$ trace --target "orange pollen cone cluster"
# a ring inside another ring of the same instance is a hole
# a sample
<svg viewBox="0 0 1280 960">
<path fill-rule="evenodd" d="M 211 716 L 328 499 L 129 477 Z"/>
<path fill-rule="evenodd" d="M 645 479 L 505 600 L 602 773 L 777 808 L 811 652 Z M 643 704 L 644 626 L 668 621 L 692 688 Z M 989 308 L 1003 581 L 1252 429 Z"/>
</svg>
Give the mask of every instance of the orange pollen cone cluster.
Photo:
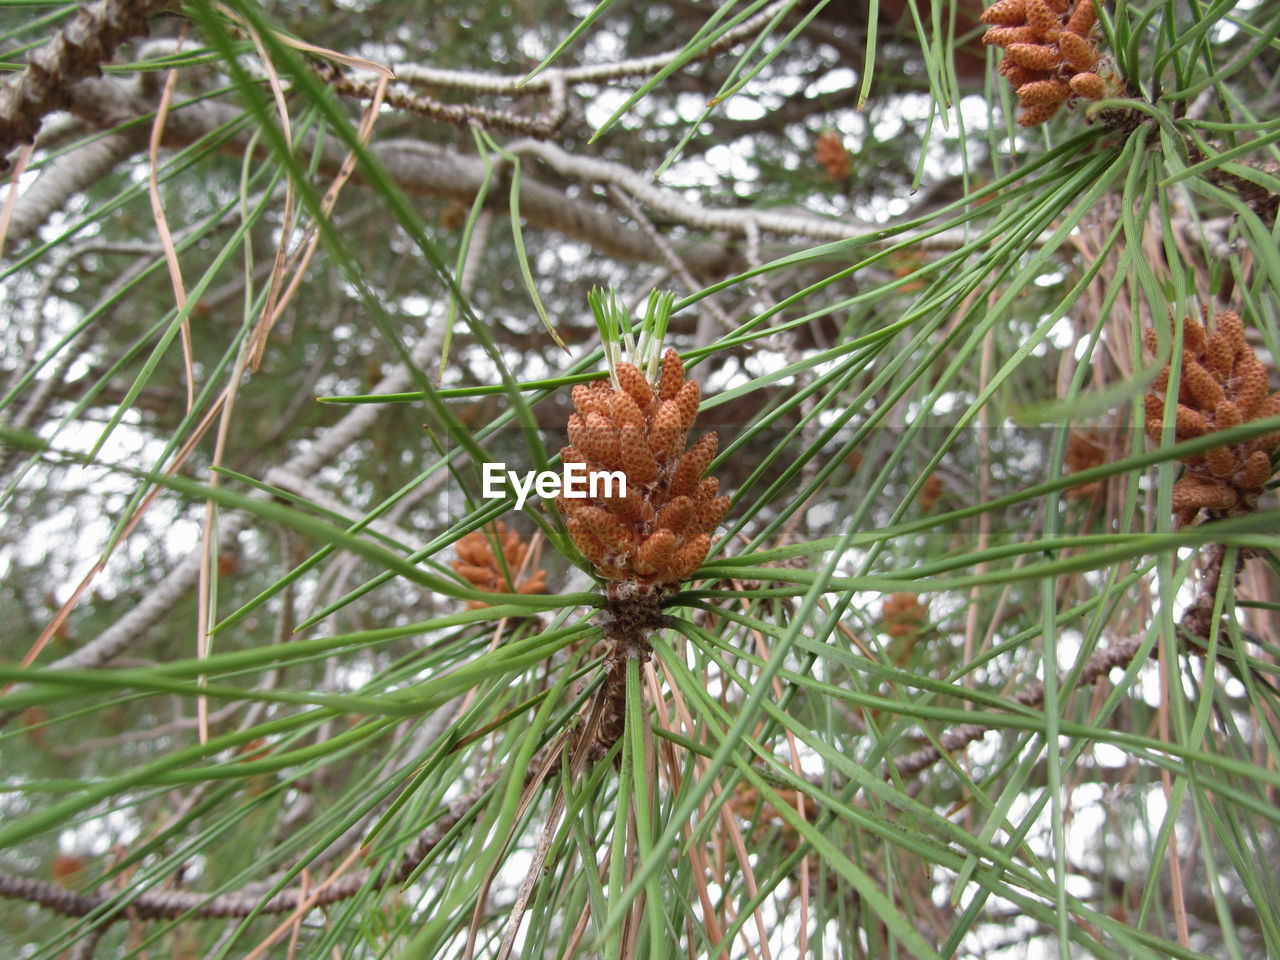
<svg viewBox="0 0 1280 960">
<path fill-rule="evenodd" d="M 1103 99 L 1107 88 L 1095 69 L 1100 59 L 1092 35 L 1098 17 L 1093 0 L 1055 0 L 999 0 L 982 13 L 981 20 L 990 26 L 983 38 L 984 43 L 1001 47 L 1005 52 L 998 69 L 1017 92 L 1023 112 L 1018 117 L 1018 124 L 1029 127 L 1044 123 L 1054 115 L 1062 104 L 1076 96 L 1091 100 Z"/>
<path fill-rule="evenodd" d="M 504 572 L 493 551 L 490 537 L 480 530 L 468 533 L 455 543 L 457 558 L 452 564 L 455 571 L 477 589 L 486 592 L 501 593 L 540 594 L 546 590 L 546 571 L 540 568 L 513 585 L 509 579 L 517 577 L 524 563 L 529 547 L 514 530 L 509 531 L 503 522 L 499 521 L 489 527 L 489 534 L 499 545 L 506 568 Z M 473 609 L 487 606 L 479 601 L 468 601 L 468 607 Z"/>
<path fill-rule="evenodd" d="M 717 452 L 717 434 L 707 433 L 686 450 L 686 436 L 696 416 L 701 397 L 696 381 L 686 380 L 682 363 L 676 351 L 666 350 L 657 384 L 650 384 L 638 368 L 625 362 L 617 365 L 618 390 L 606 382 L 575 385 L 568 431 L 571 445 L 561 450 L 563 463 L 585 463 L 587 472 L 620 471 L 626 475 L 626 495 L 614 489 L 612 497 L 556 498 L 574 544 L 604 580 L 635 583 L 642 593 L 687 580 L 703 563 L 711 546 L 711 534 L 729 509 L 730 497 L 718 495 L 718 480 L 702 477 Z"/>
<path fill-rule="evenodd" d="M 1075 473 L 1103 465 L 1109 458 L 1109 446 L 1101 436 L 1090 431 L 1072 430 L 1067 439 L 1064 462 L 1068 472 Z M 1070 499 L 1081 500 L 1095 497 L 1105 487 L 1105 481 L 1097 480 L 1067 488 L 1063 493 Z"/>
<path fill-rule="evenodd" d="M 1194 318 L 1184 320 L 1179 388 L 1175 413 L 1175 440 L 1183 441 L 1258 419 L 1280 415 L 1280 393 L 1270 393 L 1266 369 L 1248 344 L 1240 317 L 1233 310 L 1217 314 L 1212 335 Z M 1202 509 L 1220 517 L 1252 510 L 1273 472 L 1271 458 L 1280 448 L 1280 430 L 1239 443 L 1216 446 L 1183 460 L 1188 468 L 1173 488 L 1173 510 L 1180 524 L 1190 524 Z M 1157 377 L 1145 399 L 1146 432 L 1157 444 L 1161 441 L 1171 367 L 1166 367 Z M 1144 331 L 1144 343 L 1154 354 L 1158 343 L 1155 329 Z"/>
<path fill-rule="evenodd" d="M 928 611 L 915 594 L 907 593 L 896 593 L 884 599 L 882 606 L 882 622 L 887 633 L 896 638 L 912 635 L 920 631 L 928 619 Z"/>
<path fill-rule="evenodd" d="M 839 133 L 833 130 L 828 130 L 820 135 L 815 142 L 814 157 L 817 164 L 825 169 L 830 179 L 839 181 L 847 178 L 850 167 L 850 156 Z"/>
</svg>

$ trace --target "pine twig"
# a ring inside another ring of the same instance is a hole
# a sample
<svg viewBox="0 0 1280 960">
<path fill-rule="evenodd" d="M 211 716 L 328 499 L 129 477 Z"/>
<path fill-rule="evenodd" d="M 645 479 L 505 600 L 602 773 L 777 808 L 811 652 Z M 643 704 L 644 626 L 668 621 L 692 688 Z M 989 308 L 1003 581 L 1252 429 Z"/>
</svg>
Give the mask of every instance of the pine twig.
<svg viewBox="0 0 1280 960">
<path fill-rule="evenodd" d="M 1181 627 L 1207 643 L 1214 600 L 1220 580 L 1226 551 L 1222 545 L 1214 544 L 1208 548 L 1206 569 L 1198 584 L 1196 600 L 1188 607 L 1181 621 Z M 1140 648 L 1143 641 L 1136 637 L 1130 637 L 1104 650 L 1097 651 L 1090 657 L 1080 675 L 1078 687 L 1094 685 L 1115 667 L 1127 668 Z M 931 745 L 891 762 L 898 775 L 904 778 L 913 777 L 930 767 L 942 757 L 938 747 Z M 984 725 L 966 724 L 948 729 L 938 738 L 942 749 L 949 753 L 962 749 L 985 735 L 993 728 Z M 1022 705 L 1036 710 L 1043 705 L 1044 693 L 1043 681 L 1035 681 L 1019 692 L 1014 699 Z"/>
<path fill-rule="evenodd" d="M 82 6 L 66 28 L 57 32 L 47 44 L 29 55 L 27 69 L 0 87 L 0 155 L 7 154 L 16 144 L 33 142 L 46 115 L 67 105 L 70 87 L 84 78 L 100 75 L 102 63 L 111 59 L 118 45 L 134 36 L 148 34 L 147 20 L 171 5 L 172 0 L 100 0 L 89 6 Z M 0 170 L 7 169 L 9 163 L 0 157 Z"/>
<path fill-rule="evenodd" d="M 895 760 L 890 761 L 899 776 L 905 778 L 913 777 L 930 767 L 942 757 L 942 749 L 949 753 L 957 751 L 980 739 L 991 730 L 990 726 L 975 724 L 964 724 L 945 731 L 939 738 L 941 748 L 931 745 Z M 1091 686 L 1106 676 L 1113 667 L 1128 667 L 1142 644 L 1141 638 L 1129 637 L 1106 649 L 1097 651 L 1090 657 L 1080 675 L 1079 686 Z M 1015 700 L 1023 706 L 1036 709 L 1044 704 L 1044 682 L 1036 680 L 1016 694 Z"/>
</svg>

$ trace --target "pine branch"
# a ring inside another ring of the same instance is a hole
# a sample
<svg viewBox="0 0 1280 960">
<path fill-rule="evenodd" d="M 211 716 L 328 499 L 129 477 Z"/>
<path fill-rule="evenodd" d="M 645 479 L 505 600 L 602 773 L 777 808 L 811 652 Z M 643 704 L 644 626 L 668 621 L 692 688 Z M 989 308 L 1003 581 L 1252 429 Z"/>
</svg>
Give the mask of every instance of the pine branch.
<svg viewBox="0 0 1280 960">
<path fill-rule="evenodd" d="M 82 79 L 100 75 L 102 63 L 110 60 L 119 44 L 135 36 L 148 34 L 148 19 L 171 6 L 172 0 L 101 0 L 90 6 L 82 6 L 70 24 L 55 34 L 47 45 L 29 54 L 27 70 L 0 86 L 0 154 L 7 154 L 16 144 L 33 142 L 46 114 L 66 106 L 70 98 L 70 88 Z M 8 162 L 0 158 L 0 170 L 8 168 Z"/>
</svg>

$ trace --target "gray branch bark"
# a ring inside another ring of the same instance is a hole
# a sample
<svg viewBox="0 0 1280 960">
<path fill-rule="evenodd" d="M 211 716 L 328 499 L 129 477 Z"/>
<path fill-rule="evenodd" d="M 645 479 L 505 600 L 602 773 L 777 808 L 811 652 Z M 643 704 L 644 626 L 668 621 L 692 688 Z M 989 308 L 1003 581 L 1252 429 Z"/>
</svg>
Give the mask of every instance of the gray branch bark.
<svg viewBox="0 0 1280 960">
<path fill-rule="evenodd" d="M 32 143 L 45 115 L 67 104 L 73 86 L 82 79 L 100 74 L 100 65 L 111 59 L 118 45 L 131 37 L 147 33 L 148 19 L 168 7 L 172 0 L 100 0 L 94 4 L 80 7 L 75 17 L 65 29 L 57 32 L 49 42 L 29 55 L 27 69 L 0 87 L 0 157 L 20 143 Z M 7 168 L 9 162 L 0 159 L 0 169 Z"/>
</svg>

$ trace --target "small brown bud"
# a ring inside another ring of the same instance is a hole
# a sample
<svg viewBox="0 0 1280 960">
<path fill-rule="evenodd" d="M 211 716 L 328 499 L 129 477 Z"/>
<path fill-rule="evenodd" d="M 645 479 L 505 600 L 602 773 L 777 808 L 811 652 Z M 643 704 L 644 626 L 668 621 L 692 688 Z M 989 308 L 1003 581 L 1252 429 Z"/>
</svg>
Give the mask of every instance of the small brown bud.
<svg viewBox="0 0 1280 960">
<path fill-rule="evenodd" d="M 710 536 L 706 533 L 702 533 L 678 549 L 671 558 L 667 566 L 664 579 L 672 581 L 682 581 L 692 576 L 705 560 L 710 548 Z"/>
<path fill-rule="evenodd" d="M 1209 431 L 1209 423 L 1201 412 L 1179 403 L 1176 414 L 1176 437 L 1179 441 L 1200 436 Z"/>
<path fill-rule="evenodd" d="M 578 413 L 583 417 L 592 412 L 607 414 L 607 408 L 601 401 L 600 393 L 587 384 L 575 384 L 572 390 L 572 397 L 574 406 Z"/>
<path fill-rule="evenodd" d="M 680 459 L 671 483 L 671 492 L 673 496 L 690 495 L 695 491 L 702 476 L 714 458 L 718 443 L 718 435 L 713 431 L 704 435 Z"/>
<path fill-rule="evenodd" d="M 652 576 L 667 565 L 676 551 L 677 539 L 670 529 L 660 528 L 648 537 L 639 547 L 633 562 L 636 572 L 644 576 Z"/>
<path fill-rule="evenodd" d="M 610 550 L 623 551 L 631 547 L 631 535 L 613 515 L 604 509 L 588 505 L 577 510 L 575 519 L 580 519 L 594 535 Z"/>
<path fill-rule="evenodd" d="M 1071 77 L 1069 84 L 1071 91 L 1075 94 L 1091 101 L 1101 100 L 1105 95 L 1105 86 L 1101 78 L 1095 73 L 1086 71 L 1077 73 Z"/>
<path fill-rule="evenodd" d="M 675 399 L 666 399 L 661 402 L 653 421 L 649 436 L 649 447 L 655 458 L 660 462 L 669 459 L 672 449 L 680 442 L 683 435 L 681 414 L 679 406 Z"/>
<path fill-rule="evenodd" d="M 611 497 L 604 500 L 605 506 L 624 523 L 636 524 L 642 521 L 644 512 L 642 499 L 634 487 L 629 485 L 625 497 Z"/>
<path fill-rule="evenodd" d="M 592 532 L 584 521 L 574 516 L 566 518 L 566 527 L 575 545 L 587 560 L 593 564 L 599 565 L 607 553 L 604 543 Z"/>
<path fill-rule="evenodd" d="M 1208 339 L 1204 353 L 1206 367 L 1220 380 L 1225 381 L 1230 378 L 1234 364 L 1235 351 L 1229 335 L 1220 330 Z"/>
<path fill-rule="evenodd" d="M 1163 394 L 1157 394 L 1149 393 L 1144 396 L 1145 418 L 1146 421 L 1154 420 L 1158 422 L 1162 419 L 1165 402 Z"/>
<path fill-rule="evenodd" d="M 1063 58 L 1070 67 L 1078 73 L 1092 71 L 1098 62 L 1099 56 L 1095 47 L 1091 42 L 1071 32 L 1063 32 L 1058 39 L 1059 49 Z M 1098 81 L 1098 89 L 1102 88 L 1101 78 L 1091 73 Z M 1090 99 L 1100 99 L 1100 95 Z"/>
<path fill-rule="evenodd" d="M 1255 438 L 1247 446 L 1248 451 L 1263 451 L 1269 455 L 1280 449 L 1280 431 L 1274 431 Z M 1280 393 L 1275 393 L 1266 398 L 1259 406 L 1255 415 L 1252 419 L 1263 419 L 1280 415 Z"/>
<path fill-rule="evenodd" d="M 1268 382 L 1266 369 L 1251 351 L 1243 354 L 1238 360 L 1235 370 L 1235 379 L 1237 386 L 1236 397 L 1240 412 L 1244 419 L 1253 419 L 1267 394 Z"/>
<path fill-rule="evenodd" d="M 568 419 L 567 430 L 571 445 L 580 450 L 587 451 L 592 450 L 589 438 L 589 432 L 585 416 L 576 412 Z"/>
<path fill-rule="evenodd" d="M 674 349 L 669 348 L 664 352 L 659 383 L 659 399 L 668 400 L 674 399 L 679 392 L 685 381 L 685 377 L 683 365 L 678 354 Z"/>
<path fill-rule="evenodd" d="M 675 399 L 681 416 L 681 432 L 687 432 L 696 418 L 700 401 L 700 390 L 696 381 L 687 380 L 681 388 Z"/>
<path fill-rule="evenodd" d="M 617 390 L 612 393 L 610 415 L 617 426 L 631 425 L 641 430 L 644 430 L 645 423 L 641 410 L 630 394 L 623 390 Z"/>
<path fill-rule="evenodd" d="M 1048 121 L 1057 111 L 1061 105 L 1060 101 L 1052 103 L 1039 104 L 1029 107 L 1020 114 L 1017 119 L 1018 124 L 1024 127 L 1033 127 Z"/>
<path fill-rule="evenodd" d="M 1237 471 L 1239 465 L 1236 457 L 1229 447 L 1224 445 L 1206 450 L 1204 454 L 1206 467 L 1214 477 L 1225 480 L 1233 476 Z"/>
<path fill-rule="evenodd" d="M 694 511 L 694 502 L 689 496 L 677 495 L 659 513 L 656 520 L 656 527 L 665 528 L 676 533 L 683 533 Z"/>
<path fill-rule="evenodd" d="M 1051 74 L 1045 71 L 1035 71 L 1015 64 L 1006 57 L 1000 61 L 999 71 L 1001 75 L 1006 77 L 1011 86 L 1016 90 L 1028 83 L 1051 78 Z"/>
<path fill-rule="evenodd" d="M 1189 359 L 1184 353 L 1184 364 L 1182 372 L 1183 381 L 1198 408 L 1202 410 L 1214 410 L 1225 398 L 1222 387 L 1212 374 L 1199 363 Z"/>
<path fill-rule="evenodd" d="M 1088 37 L 1097 21 L 1097 12 L 1092 0 L 1077 0 L 1075 7 L 1066 25 L 1066 30 L 1071 33 L 1084 38 Z"/>
<path fill-rule="evenodd" d="M 1237 404 L 1227 400 L 1217 403 L 1214 413 L 1214 423 L 1215 429 L 1225 429 L 1240 425 L 1243 421 L 1240 408 Z"/>
<path fill-rule="evenodd" d="M 1035 70 L 1053 70 L 1058 64 L 1057 52 L 1055 47 L 1049 45 L 1030 43 L 1011 43 L 1006 48 L 1006 55 L 1016 64 Z"/>
<path fill-rule="evenodd" d="M 640 370 L 630 363 L 618 363 L 616 371 L 621 388 L 630 395 L 641 411 L 645 411 L 653 400 L 653 390 Z"/>
<path fill-rule="evenodd" d="M 1224 334 L 1233 347 L 1236 354 L 1241 353 L 1248 349 L 1243 324 L 1239 315 L 1234 311 L 1225 311 L 1215 317 L 1215 327 L 1218 332 Z"/>
<path fill-rule="evenodd" d="M 1025 84 L 1017 89 L 1017 93 L 1021 106 L 1028 107 L 1043 104 L 1052 104 L 1056 107 L 1067 100 L 1071 93 L 1071 88 L 1067 82 L 1055 79 L 1050 79 Z"/>
<path fill-rule="evenodd" d="M 604 415 L 592 412 L 586 418 L 587 436 L 580 442 L 575 439 L 571 429 L 570 438 L 574 445 L 583 451 L 589 459 L 597 462 L 608 469 L 617 469 L 621 467 L 618 430 Z"/>
<path fill-rule="evenodd" d="M 1239 499 L 1237 492 L 1225 483 L 1216 483 L 1183 476 L 1174 486 L 1172 493 L 1172 505 L 1174 510 L 1180 512 L 1187 508 L 1206 509 L 1213 511 L 1225 511 L 1236 505 Z"/>
<path fill-rule="evenodd" d="M 493 568 L 488 566 L 483 566 L 466 563 L 459 561 L 455 561 L 452 565 L 455 571 L 462 577 L 473 585 L 483 589 L 490 589 L 490 585 L 496 580 Z"/>
<path fill-rule="evenodd" d="M 486 567 L 491 566 L 494 561 L 492 552 L 484 535 L 478 531 L 472 531 L 459 539 L 455 545 L 455 550 L 460 561 L 465 564 Z"/>
<path fill-rule="evenodd" d="M 731 504 L 731 498 L 727 496 L 721 496 L 698 504 L 696 511 L 688 527 L 689 531 L 695 533 L 711 533 L 720 523 L 728 511 Z"/>
<path fill-rule="evenodd" d="M 985 32 L 982 38 L 983 44 L 1005 47 L 1012 43 L 1034 43 L 1042 39 L 1035 27 L 1027 25 L 1018 25 L 1014 26 L 1007 26 L 993 27 Z"/>
<path fill-rule="evenodd" d="M 1025 0 L 998 0 L 994 4 L 986 9 L 980 17 L 981 22 L 988 24 L 1011 25 L 1025 23 L 1026 17 Z"/>
<path fill-rule="evenodd" d="M 629 483 L 644 484 L 650 483 L 657 479 L 658 471 L 656 460 L 639 427 L 631 424 L 625 424 L 619 430 L 619 444 L 621 467 L 626 474 Z"/>
<path fill-rule="evenodd" d="M 1207 334 L 1203 325 L 1193 318 L 1185 318 L 1183 326 L 1183 338 L 1184 348 L 1190 350 L 1194 355 L 1199 356 L 1204 353 L 1207 343 Z"/>
<path fill-rule="evenodd" d="M 700 502 L 712 499 L 718 494 L 719 486 L 719 478 L 711 477 L 701 480 L 693 495 L 694 502 Z"/>
<path fill-rule="evenodd" d="M 1273 473 L 1270 458 L 1265 451 L 1258 450 L 1251 453 L 1235 480 L 1235 484 L 1241 489 L 1252 492 L 1259 492 L 1263 489 Z"/>
<path fill-rule="evenodd" d="M 1036 39 L 1048 42 L 1056 40 L 1062 32 L 1062 24 L 1059 18 L 1050 8 L 1044 0 L 1025 0 L 1027 23 L 1038 34 Z"/>
</svg>

